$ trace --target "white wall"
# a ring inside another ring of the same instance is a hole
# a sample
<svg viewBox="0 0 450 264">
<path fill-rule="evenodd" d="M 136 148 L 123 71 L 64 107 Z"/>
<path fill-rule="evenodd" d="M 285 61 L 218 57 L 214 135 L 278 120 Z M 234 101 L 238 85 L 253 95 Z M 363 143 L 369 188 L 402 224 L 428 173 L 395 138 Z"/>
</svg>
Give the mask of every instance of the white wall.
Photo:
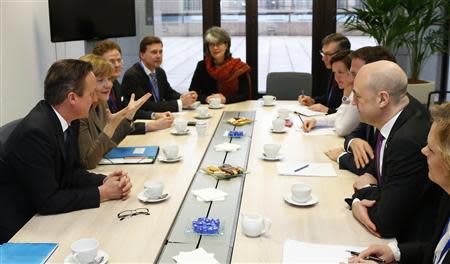
<svg viewBox="0 0 450 264">
<path fill-rule="evenodd" d="M 50 42 L 50 34 L 48 4 L 48 0 L 0 0 L 0 126 L 12 120 L 22 117 L 28 113 L 39 100 L 43 99 L 43 83 L 47 70 L 55 60 L 67 58 L 78 58 L 91 50 L 86 50 L 84 41 L 79 41 L 54 43 Z M 128 68 L 138 60 L 138 45 L 142 36 L 153 32 L 153 27 L 145 25 L 145 0 L 136 0 L 137 37 L 114 39 L 121 45 L 124 59 L 124 69 Z"/>
<path fill-rule="evenodd" d="M 58 44 L 51 43 L 50 36 L 48 10 L 48 5 L 47 0 L 34 0 L 30 1 L 12 0 L 1 0 L 0 5 L 0 79 L 0 124 L 22 117 L 43 97 L 43 82 L 48 67 L 57 59 L 74 57 L 78 57 L 84 53 L 84 47 L 83 42 L 58 43 Z"/>
</svg>

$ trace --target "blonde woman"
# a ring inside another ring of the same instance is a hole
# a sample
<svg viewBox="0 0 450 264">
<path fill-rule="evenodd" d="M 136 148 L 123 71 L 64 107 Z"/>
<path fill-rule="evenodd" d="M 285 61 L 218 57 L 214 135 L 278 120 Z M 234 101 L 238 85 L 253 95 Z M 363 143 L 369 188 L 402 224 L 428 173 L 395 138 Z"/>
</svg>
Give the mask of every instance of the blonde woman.
<svg viewBox="0 0 450 264">
<path fill-rule="evenodd" d="M 118 144 L 130 133 L 134 130 L 133 118 L 136 112 L 148 99 L 151 95 L 149 93 L 145 95 L 138 100 L 134 101 L 134 93 L 131 97 L 128 106 L 118 112 L 113 114 L 109 111 L 107 103 L 112 87 L 112 75 L 114 70 L 112 64 L 100 56 L 89 54 L 79 58 L 82 60 L 91 63 L 93 67 L 93 72 L 96 77 L 97 85 L 88 118 L 80 120 L 79 142 L 80 160 L 82 164 L 89 169 L 95 168 L 104 155 Z"/>
</svg>

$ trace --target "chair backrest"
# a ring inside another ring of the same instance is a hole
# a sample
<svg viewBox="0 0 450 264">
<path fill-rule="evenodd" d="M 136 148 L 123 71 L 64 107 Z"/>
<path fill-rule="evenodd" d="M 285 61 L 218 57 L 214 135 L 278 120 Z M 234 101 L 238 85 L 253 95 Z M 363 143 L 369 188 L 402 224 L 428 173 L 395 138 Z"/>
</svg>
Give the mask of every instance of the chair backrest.
<svg viewBox="0 0 450 264">
<path fill-rule="evenodd" d="M 267 75 L 266 87 L 267 87 L 266 93 L 277 97 L 277 100 L 297 100 L 298 96 L 302 94 L 311 95 L 312 87 L 312 76 L 310 73 L 294 72 L 272 72 Z"/>
<path fill-rule="evenodd" d="M 1 127 L 0 128 L 0 145 L 2 145 L 6 142 L 10 135 L 17 125 L 22 119 L 18 119 L 10 122 Z"/>
<path fill-rule="evenodd" d="M 431 108 L 438 100 L 438 98 L 441 92 L 439 91 L 433 91 L 428 94 L 427 107 L 427 109 L 431 109 Z M 446 96 L 445 98 L 444 96 L 443 102 L 446 102 L 446 100 L 448 96 Z M 450 94 L 450 91 L 448 91 L 444 92 L 448 95 Z"/>
</svg>

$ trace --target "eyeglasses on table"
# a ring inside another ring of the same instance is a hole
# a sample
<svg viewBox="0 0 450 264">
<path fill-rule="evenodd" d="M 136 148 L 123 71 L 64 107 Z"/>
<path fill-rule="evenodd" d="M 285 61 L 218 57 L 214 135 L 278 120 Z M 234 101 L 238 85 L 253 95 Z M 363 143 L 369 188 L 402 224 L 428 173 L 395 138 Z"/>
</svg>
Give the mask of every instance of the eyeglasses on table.
<svg viewBox="0 0 450 264">
<path fill-rule="evenodd" d="M 129 210 L 125 210 L 121 212 L 118 213 L 117 216 L 119 219 L 121 221 L 129 217 L 135 216 L 138 215 L 150 215 L 149 209 L 147 208 L 136 208 L 138 209 Z"/>
</svg>

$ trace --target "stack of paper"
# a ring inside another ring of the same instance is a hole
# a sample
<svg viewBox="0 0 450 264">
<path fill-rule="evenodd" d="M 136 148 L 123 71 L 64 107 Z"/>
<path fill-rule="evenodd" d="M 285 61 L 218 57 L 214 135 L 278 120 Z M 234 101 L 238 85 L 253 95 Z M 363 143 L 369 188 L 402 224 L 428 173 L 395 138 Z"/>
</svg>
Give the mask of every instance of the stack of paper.
<svg viewBox="0 0 450 264">
<path fill-rule="evenodd" d="M 327 245 L 307 243 L 302 242 L 293 240 L 286 240 L 284 244 L 283 253 L 283 259 L 282 263 L 319 263 L 323 264 L 328 263 L 332 263 L 334 264 L 343 262 L 346 263 L 349 257 L 350 259 L 351 255 L 347 250 L 359 252 L 363 250 L 364 248 L 352 246 L 347 246 Z"/>
<path fill-rule="evenodd" d="M 236 144 L 228 143 L 230 142 L 227 142 L 213 146 L 216 151 L 221 151 L 232 152 L 236 151 L 240 149 L 240 145 Z"/>
<path fill-rule="evenodd" d="M 219 262 L 214 258 L 214 254 L 212 253 L 207 253 L 203 248 L 199 248 L 190 252 L 185 252 L 181 251 L 178 255 L 173 257 L 174 260 L 178 263 L 186 264 L 190 263 L 194 264 L 195 263 L 202 263 L 219 264 Z"/>
<path fill-rule="evenodd" d="M 277 168 L 279 175 L 296 176 L 309 176 L 324 177 L 337 176 L 337 175 L 331 163 L 313 163 L 307 162 L 289 163 L 285 163 L 277 162 Z"/>
<path fill-rule="evenodd" d="M 302 129 L 301 130 L 302 134 L 306 136 L 316 136 L 331 135 L 335 135 L 335 127 L 316 127 L 311 130 L 312 131 L 306 132 Z"/>
<path fill-rule="evenodd" d="M 300 113 L 303 116 L 310 117 L 317 116 L 321 116 L 326 115 L 326 113 L 317 111 L 310 110 L 308 107 L 300 107 L 296 109 L 296 112 Z"/>
<path fill-rule="evenodd" d="M 210 202 L 213 201 L 224 201 L 226 196 L 228 195 L 227 193 L 221 190 L 213 188 L 205 188 L 203 189 L 193 190 L 192 193 L 196 196 L 198 201 Z"/>
</svg>

